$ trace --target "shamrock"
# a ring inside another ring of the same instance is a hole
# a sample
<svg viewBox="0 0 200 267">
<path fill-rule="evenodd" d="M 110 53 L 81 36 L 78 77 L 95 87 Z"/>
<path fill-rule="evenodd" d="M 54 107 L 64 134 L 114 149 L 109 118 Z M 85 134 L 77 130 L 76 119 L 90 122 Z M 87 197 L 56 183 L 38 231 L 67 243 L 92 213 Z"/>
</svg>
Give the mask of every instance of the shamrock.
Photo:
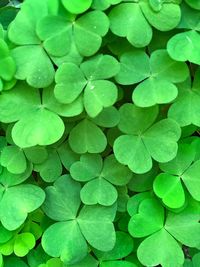
<svg viewBox="0 0 200 267">
<path fill-rule="evenodd" d="M 116 108 L 112 107 L 110 107 L 102 110 L 102 112 L 94 118 L 93 119 L 88 117 L 85 118 L 76 124 L 70 132 L 69 137 L 69 144 L 72 150 L 77 153 L 82 154 L 87 152 L 90 153 L 99 153 L 104 151 L 106 147 L 107 143 L 107 141 L 106 137 L 104 133 L 101 129 L 100 127 L 113 127 L 117 125 L 119 121 L 119 114 Z"/>
<path fill-rule="evenodd" d="M 63 116 L 68 115 L 68 106 L 65 111 L 65 105 L 63 105 L 63 109 L 60 108 L 59 103 L 53 107 L 47 102 L 51 101 L 46 97 L 45 91 L 48 90 L 48 95 L 52 93 L 51 87 L 45 90 L 43 95 L 42 104 L 41 101 L 39 91 L 36 90 L 28 86 L 24 83 L 19 83 L 11 90 L 3 92 L 0 96 L 0 105 L 1 109 L 0 114 L 1 121 L 8 123 L 9 122 L 16 122 L 12 130 L 12 136 L 13 140 L 18 147 L 25 148 L 30 147 L 38 145 L 48 145 L 53 143 L 59 140 L 62 136 L 64 132 L 64 124 L 62 120 L 58 115 L 59 113 Z M 23 131 L 25 127 L 26 131 Z"/>
<path fill-rule="evenodd" d="M 199 245 L 199 240 L 195 233 L 200 233 L 199 214 L 200 207 L 197 202 L 191 201 L 183 211 L 177 214 L 169 211 L 165 222 L 164 209 L 156 199 L 152 197 L 148 197 L 141 201 L 135 214 L 133 214 L 129 222 L 129 231 L 133 237 L 148 237 L 143 240 L 139 246 L 137 251 L 137 255 L 141 263 L 147 266 L 155 266 L 160 264 L 164 267 L 172 266 L 182 266 L 184 259 L 183 253 L 178 241 L 182 244 L 194 247 Z M 189 213 L 191 216 L 190 221 L 186 220 Z M 151 212 L 153 212 L 153 216 L 151 216 Z"/>
<path fill-rule="evenodd" d="M 168 42 L 167 46 L 167 50 L 169 54 L 174 60 L 181 61 L 187 61 L 187 60 L 196 64 L 200 64 L 200 50 L 198 45 L 197 45 L 200 39 L 199 30 L 200 32 L 199 21 L 200 12 L 199 10 L 195 10 L 191 8 L 187 5 L 186 4 L 182 4 L 181 9 L 182 14 L 182 18 L 180 23 L 177 27 L 183 29 L 184 31 L 174 35 Z"/>
<path fill-rule="evenodd" d="M 200 185 L 199 173 L 200 165 L 200 159 L 194 162 L 195 158 L 195 152 L 194 147 L 188 144 L 180 144 L 177 155 L 172 161 L 166 163 L 160 164 L 160 168 L 165 172 L 160 174 L 155 178 L 154 183 L 154 191 L 158 197 L 162 198 L 164 204 L 172 208 L 179 208 L 183 206 L 185 202 L 185 194 L 183 186 L 183 183 L 187 189 L 194 199 L 200 202 L 200 189 L 199 191 Z"/>
<path fill-rule="evenodd" d="M 10 230 L 14 230 L 21 226 L 27 218 L 27 214 L 35 210 L 40 207 L 43 202 L 45 198 L 44 191 L 36 185 L 26 184 L 20 184 L 24 181 L 30 176 L 30 170 L 28 170 L 23 174 L 13 174 L 9 173 L 5 168 L 0 175 L 0 218 L 1 222 L 6 229 Z"/>
<path fill-rule="evenodd" d="M 100 155 L 96 154 L 85 154 L 80 157 L 80 161 L 76 162 L 71 166 L 70 171 L 72 178 L 78 181 L 86 183 L 81 190 L 80 194 L 82 202 L 87 205 L 91 205 L 98 204 L 108 206 L 112 205 L 117 199 L 118 194 L 116 188 L 112 185 L 121 186 L 127 184 L 131 177 L 131 173 L 128 168 L 124 166 L 117 162 L 113 155 L 111 155 L 105 159 L 104 164 Z"/>
<path fill-rule="evenodd" d="M 105 36 L 108 31 L 109 27 L 109 21 L 106 15 L 101 11 L 92 11 L 83 15 L 77 19 L 75 15 L 69 14 L 71 13 L 58 14 L 58 16 L 54 15 L 45 16 L 40 20 L 36 26 L 36 30 L 37 34 L 42 41 L 45 49 L 49 54 L 56 57 L 60 57 L 65 55 L 69 55 L 73 56 L 78 54 L 82 56 L 90 56 L 96 53 L 99 49 L 101 45 L 102 41 L 102 37 Z M 74 6 L 74 1 L 62 0 L 63 4 L 65 2 L 64 6 L 68 8 L 70 4 Z M 82 5 L 86 7 L 88 0 L 84 1 Z M 81 7 L 77 5 L 76 11 Z M 71 63 L 74 60 L 70 60 Z"/>
<path fill-rule="evenodd" d="M 16 70 L 16 65 L 14 60 L 6 43 L 1 37 L 0 40 L 0 91 L 2 91 L 6 85 L 6 83 L 12 82 L 12 80 L 14 77 Z"/>
<path fill-rule="evenodd" d="M 77 99 L 83 91 L 83 100 L 85 109 L 87 113 L 90 117 L 95 117 L 105 108 L 111 106 L 115 103 L 117 99 L 117 95 L 118 91 L 116 85 L 110 81 L 105 80 L 114 76 L 118 73 L 119 69 L 119 64 L 117 60 L 113 57 L 108 55 L 98 55 L 84 62 L 80 66 L 80 68 L 76 65 L 72 63 L 65 63 L 60 66 L 57 71 L 55 76 L 56 84 L 54 91 L 57 100 L 62 103 L 67 104 L 71 103 Z"/>
<path fill-rule="evenodd" d="M 168 113 L 168 117 L 169 117 L 177 121 L 181 127 L 193 124 L 197 126 L 200 126 L 200 121 L 199 117 L 200 111 L 199 107 L 200 103 L 200 79 L 199 81 L 200 68 L 196 70 L 192 87 L 190 83 L 191 82 L 186 83 L 184 87 L 183 84 L 179 90 L 179 94 L 178 97 L 174 103 L 170 106 Z"/>
<path fill-rule="evenodd" d="M 53 257 L 60 257 L 65 264 L 70 264 L 78 262 L 86 256 L 88 248 L 87 242 L 95 248 L 104 251 L 110 250 L 114 247 L 115 241 L 115 234 L 112 222 L 115 216 L 116 206 L 104 207 L 98 205 L 92 206 L 83 206 L 81 210 L 78 212 L 81 203 L 80 198 L 80 191 L 81 187 L 79 183 L 71 179 L 69 175 L 63 175 L 53 184 L 55 185 L 46 188 L 46 199 L 43 208 L 44 211 L 49 217 L 57 222 L 48 227 L 44 233 L 42 239 L 42 245 L 47 254 L 51 255 Z"/>
<path fill-rule="evenodd" d="M 177 142 L 180 137 L 180 128 L 176 122 L 170 119 L 164 119 L 157 122 L 153 124 L 158 114 L 158 110 L 157 106 L 146 108 L 139 108 L 132 104 L 128 103 L 123 105 L 122 105 L 119 111 L 121 116 L 120 117 L 120 121 L 118 125 L 120 131 L 124 133 L 115 140 L 114 145 L 114 153 L 117 160 L 122 164 L 127 165 L 133 172 L 138 173 L 144 173 L 148 171 L 152 168 L 152 158 L 159 162 L 167 162 L 173 159 L 176 155 L 178 147 Z M 129 148 L 127 151 L 127 147 Z"/>
<path fill-rule="evenodd" d="M 173 83 L 178 83 L 184 81 L 189 75 L 187 65 L 181 62 L 177 62 L 171 59 L 168 54 L 166 50 L 157 50 L 152 53 L 150 59 L 148 57 L 145 52 L 138 50 L 134 50 L 131 52 L 126 52 L 120 56 L 121 68 L 119 73 L 115 77 L 118 83 L 123 84 L 134 84 L 140 82 L 142 82 L 138 85 L 137 85 L 133 92 L 132 97 L 133 102 L 138 106 L 143 107 L 148 107 L 157 104 L 162 104 L 169 103 L 177 97 L 178 92 L 177 88 Z"/>
<path fill-rule="evenodd" d="M 109 15 L 110 23 L 110 28 L 113 33 L 118 36 L 122 37 L 126 37 L 131 44 L 136 47 L 143 47 L 149 44 L 151 40 L 152 36 L 152 26 L 161 31 L 167 31 L 172 29 L 176 27 L 180 20 L 181 14 L 179 6 L 176 2 L 172 1 L 159 1 L 154 5 L 152 5 L 153 1 L 144 0 L 132 0 L 133 3 L 123 3 L 116 6 L 112 8 Z"/>
</svg>

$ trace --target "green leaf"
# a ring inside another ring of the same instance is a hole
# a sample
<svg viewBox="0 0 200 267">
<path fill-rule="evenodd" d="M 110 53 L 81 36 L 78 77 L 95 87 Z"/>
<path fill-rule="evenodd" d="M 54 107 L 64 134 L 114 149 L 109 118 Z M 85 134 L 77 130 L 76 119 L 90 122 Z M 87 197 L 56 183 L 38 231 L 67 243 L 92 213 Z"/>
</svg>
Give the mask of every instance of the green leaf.
<svg viewBox="0 0 200 267">
<path fill-rule="evenodd" d="M 9 188 L 5 191 L 0 203 L 0 219 L 4 227 L 9 230 L 14 230 L 16 229 L 23 224 L 27 217 L 27 214 L 35 210 L 41 206 L 44 201 L 45 197 L 44 191 L 40 188 L 34 185 L 24 184 L 25 185 L 20 185 L 12 187 Z"/>
<path fill-rule="evenodd" d="M 52 64 L 49 58 L 46 53 L 41 46 L 37 45 L 26 45 L 24 46 L 19 46 L 15 48 L 11 51 L 11 53 L 16 63 L 17 67 L 17 71 L 15 77 L 20 80 L 26 80 L 29 85 L 36 88 L 48 87 L 53 81 L 55 72 Z"/>
<path fill-rule="evenodd" d="M 143 80 L 149 76 L 150 74 L 150 70 L 149 59 L 147 55 L 144 51 L 140 50 L 133 50 L 135 51 L 130 51 L 125 53 L 121 55 L 120 60 L 120 70 L 118 74 L 117 74 L 115 78 L 118 83 L 124 85 L 128 85 L 137 83 Z"/>
<path fill-rule="evenodd" d="M 134 237 L 144 237 L 154 233 L 161 229 L 162 229 L 164 222 L 164 210 L 157 200 L 153 199 L 144 199 L 140 204 L 138 209 L 138 213 L 132 216 L 129 222 L 128 227 L 129 233 Z"/>
<path fill-rule="evenodd" d="M 127 39 L 133 46 L 138 47 L 143 47 L 149 44 L 151 40 L 152 36 L 152 31 L 151 27 L 147 21 L 146 20 L 138 3 L 124 3 L 116 6 L 117 7 L 113 7 L 109 15 L 111 32 L 112 31 L 115 35 L 122 37 L 126 37 Z M 134 26 L 137 25 L 137 27 Z"/>
<path fill-rule="evenodd" d="M 75 218 L 79 207 L 80 205 L 80 198 L 79 194 L 81 189 L 79 183 L 72 180 L 69 175 L 64 175 L 59 178 L 56 181 L 53 186 L 50 186 L 45 189 L 46 194 L 46 198 L 43 207 L 44 212 L 52 219 L 58 221 L 64 221 L 71 220 Z M 62 201 L 64 197 L 65 201 Z M 59 205 L 59 210 L 58 208 Z"/>
<path fill-rule="evenodd" d="M 59 222 L 56 223 L 52 225 L 47 229 L 43 235 L 42 240 L 42 245 L 44 249 L 47 253 L 53 257 L 60 257 L 62 261 L 66 264 L 68 263 L 71 264 L 75 263 L 79 261 L 84 258 L 87 254 L 87 244 L 84 238 L 76 221 L 72 220 L 71 221 Z M 74 245 L 74 240 L 76 240 L 76 245 Z"/>
<path fill-rule="evenodd" d="M 104 134 L 101 129 L 92 122 L 87 119 L 84 119 L 75 126 L 70 133 L 69 138 L 69 142 L 70 146 L 74 152 L 82 154 L 87 152 L 92 153 L 98 153 L 102 152 L 106 148 L 107 142 L 106 138 Z"/>
<path fill-rule="evenodd" d="M 114 247 L 111 251 L 105 252 L 103 252 L 96 250 L 94 252 L 97 257 L 100 261 L 109 261 L 114 260 L 121 259 L 129 255 L 133 250 L 134 245 L 133 240 L 127 233 L 118 231 L 116 233 L 116 242 Z"/>
<path fill-rule="evenodd" d="M 200 160 L 198 160 L 189 167 L 181 176 L 182 179 L 185 185 L 192 196 L 192 197 L 198 201 L 200 201 L 200 194 L 199 189 L 200 181 L 198 173 L 199 173 L 200 165 Z"/>
<path fill-rule="evenodd" d="M 103 206 L 109 206 L 115 203 L 117 199 L 118 195 L 116 188 L 107 181 L 104 179 L 100 177 L 86 183 L 83 187 L 80 194 L 82 202 L 87 205 L 92 205 L 99 204 Z"/>
<path fill-rule="evenodd" d="M 55 96 L 58 101 L 65 104 L 68 104 L 74 101 L 80 94 L 83 90 L 87 82 L 78 66 L 74 64 L 70 63 L 63 63 L 59 68 L 56 73 L 55 80 L 57 84 L 56 85 L 54 91 Z"/>
<path fill-rule="evenodd" d="M 169 175 L 170 174 L 161 173 L 155 178 L 153 186 L 154 191 L 157 196 L 161 198 L 164 204 L 171 208 L 179 208 L 183 206 L 185 202 L 185 195 L 184 190 L 181 183 L 181 179 L 177 176 Z"/>
<path fill-rule="evenodd" d="M 178 91 L 175 85 L 165 80 L 162 80 L 154 78 L 150 78 L 148 79 L 147 79 L 143 82 L 139 84 L 133 92 L 132 99 L 134 103 L 138 106 L 143 107 L 147 107 L 152 106 L 156 104 L 165 104 L 170 102 L 176 98 L 178 94 Z M 148 96 L 148 97 L 145 96 L 149 95 Z"/>
<path fill-rule="evenodd" d="M 95 248 L 102 251 L 107 251 L 112 250 L 114 246 L 116 241 L 116 237 L 114 227 L 112 223 L 114 219 L 116 210 L 116 206 L 104 207 L 102 207 L 97 205 L 95 206 L 84 206 L 79 215 L 77 219 L 79 225 L 82 233 L 85 237 L 89 244 Z"/>
<path fill-rule="evenodd" d="M 181 248 L 177 242 L 175 240 L 165 229 L 161 229 L 161 230 L 155 233 L 147 238 L 140 244 L 138 249 L 137 251 L 137 255 L 140 261 L 143 265 L 150 266 L 155 266 L 160 264 L 164 267 L 167 267 L 172 266 L 177 267 L 182 266 L 182 265 L 184 261 L 184 255 Z"/>
<path fill-rule="evenodd" d="M 167 219 L 165 225 L 165 229 L 180 242 L 190 247 L 199 247 L 200 243 L 198 236 L 200 232 L 199 215 L 199 211 L 200 211 L 199 207 L 197 203 L 191 201 L 189 205 L 181 212 L 176 214 L 171 212 L 168 214 Z"/>
<path fill-rule="evenodd" d="M 181 11 L 179 5 L 175 4 L 171 1 L 163 1 L 162 7 L 159 12 L 156 12 L 153 10 L 152 9 L 147 2 L 148 1 L 142 1 L 140 4 L 142 11 L 144 14 L 144 15 L 151 25 L 157 29 L 161 31 L 168 31 L 176 27 L 180 21 L 181 17 Z"/>
<path fill-rule="evenodd" d="M 25 156 L 22 150 L 16 146 L 7 146 L 2 150 L 1 157 L 1 165 L 7 168 L 9 172 L 16 174 L 19 174 L 24 173 L 27 167 L 27 164 Z"/>
<path fill-rule="evenodd" d="M 62 0 L 62 3 L 67 10 L 71 13 L 78 14 L 85 12 L 90 7 L 92 3 L 92 0 L 86 0 L 83 2 L 80 0 L 71 0 L 73 1 L 67 0 Z"/>
<path fill-rule="evenodd" d="M 194 31 L 187 31 L 185 32 L 179 33 L 173 36 L 169 41 L 167 45 L 167 50 L 169 54 L 174 60 L 179 61 L 189 61 L 196 64 L 200 64 L 200 51 L 198 45 L 197 45 L 200 40 L 200 36 L 198 32 Z"/>
<path fill-rule="evenodd" d="M 85 154 L 80 157 L 80 161 L 78 161 L 73 164 L 72 165 L 70 169 L 70 173 L 73 178 L 74 179 L 78 181 L 83 182 L 89 181 L 96 177 L 100 175 L 103 165 L 102 159 L 100 155 L 96 154 Z"/>
<path fill-rule="evenodd" d="M 15 124 L 12 130 L 12 137 L 15 144 L 22 148 L 32 147 L 38 145 L 49 145 L 59 140 L 62 136 L 64 132 L 64 124 L 61 118 L 56 114 L 45 109 L 41 107 L 33 113 L 28 116 L 23 117 L 20 121 Z"/>
<path fill-rule="evenodd" d="M 19 257 L 23 257 L 27 255 L 30 250 L 34 248 L 36 242 L 35 241 L 35 237 L 30 233 L 22 233 L 18 235 L 17 236 L 15 240 L 14 247 L 14 253 Z"/>
<path fill-rule="evenodd" d="M 62 166 L 58 153 L 54 150 L 50 150 L 48 156 L 48 158 L 43 162 L 35 166 L 35 170 L 37 170 L 40 174 L 42 179 L 47 182 L 53 182 L 57 179 L 62 175 Z"/>
<path fill-rule="evenodd" d="M 88 83 L 84 91 L 84 104 L 86 111 L 90 117 L 96 117 L 103 109 L 111 106 L 116 102 L 118 93 L 117 88 L 115 84 L 109 81 L 106 81 L 101 80 L 97 81 L 92 81 Z"/>
</svg>

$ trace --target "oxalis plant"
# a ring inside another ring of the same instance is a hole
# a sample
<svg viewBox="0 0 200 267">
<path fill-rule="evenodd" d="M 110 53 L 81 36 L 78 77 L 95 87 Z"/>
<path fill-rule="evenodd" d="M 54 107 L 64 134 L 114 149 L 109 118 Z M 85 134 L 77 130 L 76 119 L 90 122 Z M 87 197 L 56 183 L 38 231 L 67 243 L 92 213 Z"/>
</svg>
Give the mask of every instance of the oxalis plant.
<svg viewBox="0 0 200 267">
<path fill-rule="evenodd" d="M 0 0 L 0 192 L 0 267 L 157 267 L 200 267 L 200 66 L 200 4 L 198 0 L 32 0 L 18 1 Z"/>
</svg>

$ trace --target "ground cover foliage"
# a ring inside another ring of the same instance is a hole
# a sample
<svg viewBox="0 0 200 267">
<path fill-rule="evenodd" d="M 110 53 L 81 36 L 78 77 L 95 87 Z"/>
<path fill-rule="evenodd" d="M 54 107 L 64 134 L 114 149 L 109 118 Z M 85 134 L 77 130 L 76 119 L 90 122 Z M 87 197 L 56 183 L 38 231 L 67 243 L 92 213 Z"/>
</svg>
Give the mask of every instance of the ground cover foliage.
<svg viewBox="0 0 200 267">
<path fill-rule="evenodd" d="M 1 125 L 0 148 L 0 267 L 132 267 L 151 266 L 174 267 L 200 267 L 200 261 L 200 97 L 200 5 L 198 0 L 39 0 L 12 1 L 4 0 L 0 2 L 0 119 Z"/>
</svg>

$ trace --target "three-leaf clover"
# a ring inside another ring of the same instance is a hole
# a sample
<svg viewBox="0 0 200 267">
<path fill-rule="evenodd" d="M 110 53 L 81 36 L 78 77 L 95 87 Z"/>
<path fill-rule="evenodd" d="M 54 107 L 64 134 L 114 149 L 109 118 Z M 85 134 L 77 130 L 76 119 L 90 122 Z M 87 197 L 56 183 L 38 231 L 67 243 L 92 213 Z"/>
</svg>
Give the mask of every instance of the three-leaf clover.
<svg viewBox="0 0 200 267">
<path fill-rule="evenodd" d="M 39 91 L 26 85 L 25 83 L 18 83 L 13 89 L 8 91 L 4 91 L 0 96 L 0 108 L 1 106 L 0 117 L 1 121 L 6 122 L 4 123 L 16 122 L 13 127 L 12 132 L 12 136 L 13 140 L 18 147 L 25 148 L 30 147 L 38 145 L 49 145 L 59 140 L 62 136 L 65 128 L 64 123 L 61 118 L 48 107 L 48 103 L 45 103 L 45 97 L 43 98 L 43 102 L 41 102 L 40 95 Z"/>
<path fill-rule="evenodd" d="M 87 205 L 91 205 L 98 204 L 108 206 L 114 204 L 117 199 L 118 195 L 117 191 L 115 186 L 121 186 L 126 185 L 129 181 L 132 175 L 129 169 L 117 162 L 113 155 L 111 155 L 105 159 L 104 164 L 100 154 L 86 154 L 81 156 L 80 161 L 76 162 L 71 166 L 70 171 L 71 176 L 76 180 L 80 182 L 86 182 L 80 192 L 80 196 L 83 203 Z"/>
<path fill-rule="evenodd" d="M 51 15 L 43 17 L 37 24 L 36 29 L 37 34 L 42 41 L 45 49 L 49 54 L 55 57 L 59 57 L 76 53 L 80 54 L 82 56 L 90 56 L 94 54 L 98 51 L 101 46 L 102 42 L 102 37 L 105 36 L 109 29 L 109 21 L 107 17 L 104 12 L 100 11 L 91 11 L 81 16 L 76 19 L 76 16 L 69 13 L 68 14 L 64 13 L 63 15 Z M 66 5 L 70 5 L 74 2 L 66 0 L 62 0 L 69 3 Z M 71 63 L 74 60 L 70 60 Z M 83 6 L 86 2 L 85 0 Z"/>
<path fill-rule="evenodd" d="M 123 3 L 116 6 L 112 8 L 109 15 L 110 23 L 110 28 L 113 33 L 118 36 L 122 37 L 126 37 L 131 44 L 136 47 L 143 47 L 149 44 L 151 40 L 152 36 L 152 26 L 161 31 L 167 31 L 172 29 L 176 27 L 180 20 L 181 16 L 180 7 L 175 3 L 167 1 L 156 1 L 155 5 L 150 4 L 154 1 L 142 0 L 130 0 L 134 3 Z"/>
<path fill-rule="evenodd" d="M 116 211 L 116 206 L 104 207 L 98 205 L 90 206 L 83 206 L 79 212 L 81 202 L 80 197 L 81 184 L 71 179 L 69 175 L 63 175 L 53 184 L 55 185 L 46 188 L 46 199 L 43 208 L 45 212 L 49 217 L 57 222 L 48 227 L 44 233 L 42 239 L 42 245 L 47 254 L 51 255 L 53 257 L 60 257 L 65 264 L 71 264 L 79 261 L 87 255 L 88 247 L 87 242 L 93 247 L 99 250 L 106 251 L 111 250 L 114 246 L 116 238 L 113 223 Z"/>
<path fill-rule="evenodd" d="M 158 114 L 158 107 L 156 106 L 151 107 L 147 108 L 139 108 L 132 104 L 128 103 L 123 105 L 122 105 L 119 111 L 121 116 L 118 126 L 120 130 L 124 134 L 120 136 L 115 140 L 114 145 L 114 153 L 118 161 L 123 164 L 127 165 L 133 172 L 138 173 L 144 173 L 148 171 L 152 168 L 152 159 L 153 159 L 159 162 L 167 162 L 175 157 L 177 152 L 178 147 L 177 142 L 180 137 L 181 131 L 179 126 L 174 120 L 168 119 L 164 119 L 159 121 L 155 123 L 154 122 Z"/>
<path fill-rule="evenodd" d="M 72 63 L 65 63 L 60 66 L 57 71 L 55 76 L 56 84 L 54 91 L 57 100 L 62 103 L 68 104 L 74 102 L 80 95 L 83 91 L 83 98 L 84 106 L 86 111 L 90 117 L 95 117 L 105 108 L 111 106 L 116 102 L 117 98 L 118 90 L 115 84 L 110 81 L 106 80 L 114 76 L 118 73 L 119 69 L 119 64 L 117 60 L 113 57 L 109 55 L 98 55 L 81 64 L 80 68 L 76 65 Z"/>
<path fill-rule="evenodd" d="M 155 178 L 153 187 L 155 192 L 157 196 L 161 198 L 164 204 L 171 208 L 179 208 L 183 206 L 185 202 L 185 194 L 184 190 L 183 185 L 184 184 L 188 191 L 192 196 L 192 197 L 198 201 L 200 201 L 200 180 L 199 176 L 200 164 L 200 160 L 195 161 L 195 150 L 191 145 L 187 144 L 180 144 L 177 155 L 173 160 L 167 163 L 160 164 L 160 169 L 165 172 L 160 174 Z"/>
<path fill-rule="evenodd" d="M 138 203 L 137 209 L 133 210 L 128 210 L 130 215 L 132 216 L 129 222 L 129 231 L 132 236 L 137 238 L 146 237 L 140 244 L 137 251 L 138 257 L 141 263 L 147 266 L 155 266 L 160 264 L 164 267 L 172 266 L 182 266 L 184 259 L 184 255 L 180 245 L 177 241 L 181 242 L 181 243 L 192 247 L 199 246 L 199 241 L 195 234 L 200 233 L 199 214 L 199 205 L 197 202 L 191 201 L 186 209 L 178 214 L 171 212 L 168 213 L 166 221 L 165 220 L 164 209 L 156 199 L 148 196 L 147 198 Z M 188 222 L 187 217 L 189 213 L 191 216 Z"/>
<path fill-rule="evenodd" d="M 187 65 L 181 62 L 177 62 L 171 59 L 168 54 L 166 50 L 157 50 L 152 53 L 150 59 L 144 51 L 136 50 L 131 51 L 133 52 L 126 52 L 120 56 L 120 63 L 121 68 L 119 73 L 115 77 L 117 82 L 121 84 L 134 84 L 140 82 L 136 87 L 133 92 L 132 97 L 133 102 L 138 106 L 143 107 L 147 107 L 152 106 L 156 104 L 163 104 L 168 103 L 175 99 L 178 94 L 178 90 L 174 83 L 183 82 L 187 78 L 189 74 L 188 70 Z"/>
</svg>

